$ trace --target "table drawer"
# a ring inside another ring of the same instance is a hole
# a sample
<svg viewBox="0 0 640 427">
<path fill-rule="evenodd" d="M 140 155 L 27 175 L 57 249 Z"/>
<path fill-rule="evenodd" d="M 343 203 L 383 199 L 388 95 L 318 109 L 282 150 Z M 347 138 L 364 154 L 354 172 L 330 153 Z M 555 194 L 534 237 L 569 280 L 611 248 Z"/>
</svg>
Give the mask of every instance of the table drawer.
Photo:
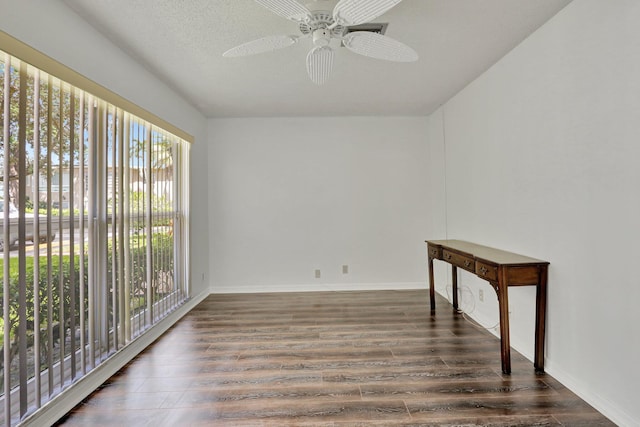
<svg viewBox="0 0 640 427">
<path fill-rule="evenodd" d="M 428 246 L 428 256 L 432 258 L 438 259 L 442 259 L 442 248 L 437 246 L 429 245 Z"/>
<path fill-rule="evenodd" d="M 487 263 L 481 261 L 477 261 L 476 264 L 475 274 L 484 279 L 493 281 L 497 281 L 498 277 L 498 267 L 495 265 Z"/>
<path fill-rule="evenodd" d="M 443 249 L 442 258 L 451 264 L 464 269 L 470 272 L 475 273 L 475 261 L 473 257 L 463 255 L 458 253 Z"/>
</svg>

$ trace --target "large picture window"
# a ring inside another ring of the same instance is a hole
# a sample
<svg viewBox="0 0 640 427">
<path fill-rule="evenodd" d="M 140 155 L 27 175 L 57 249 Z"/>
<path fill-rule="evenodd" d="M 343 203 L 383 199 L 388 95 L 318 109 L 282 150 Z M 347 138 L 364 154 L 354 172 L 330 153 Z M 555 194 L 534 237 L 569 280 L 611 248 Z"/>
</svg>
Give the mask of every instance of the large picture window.
<svg viewBox="0 0 640 427">
<path fill-rule="evenodd" d="M 121 108 L 69 84 L 0 50 L 0 256 L 0 273 L 2 277 L 0 331 L 0 401 L 4 409 L 1 425 L 14 425 L 99 365 L 185 301 L 188 296 L 186 261 L 188 143 L 179 137 Z"/>
</svg>

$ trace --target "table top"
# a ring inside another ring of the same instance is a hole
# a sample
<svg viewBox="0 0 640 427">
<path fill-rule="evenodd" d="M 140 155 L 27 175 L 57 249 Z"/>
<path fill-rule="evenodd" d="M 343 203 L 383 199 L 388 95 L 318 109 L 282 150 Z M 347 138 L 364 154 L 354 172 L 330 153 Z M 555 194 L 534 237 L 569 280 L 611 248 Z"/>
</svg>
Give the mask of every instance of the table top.
<svg viewBox="0 0 640 427">
<path fill-rule="evenodd" d="M 439 246 L 444 246 L 477 258 L 499 264 L 509 265 L 520 264 L 549 264 L 549 262 L 510 252 L 477 244 L 460 240 L 427 240 L 426 243 Z"/>
</svg>

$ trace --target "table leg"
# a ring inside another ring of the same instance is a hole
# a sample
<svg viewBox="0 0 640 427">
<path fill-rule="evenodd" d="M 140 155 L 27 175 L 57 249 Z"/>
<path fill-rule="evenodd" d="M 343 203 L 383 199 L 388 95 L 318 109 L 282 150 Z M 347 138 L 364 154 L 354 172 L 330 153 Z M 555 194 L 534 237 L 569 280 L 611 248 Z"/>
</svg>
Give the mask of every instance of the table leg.
<svg viewBox="0 0 640 427">
<path fill-rule="evenodd" d="M 500 327 L 501 345 L 501 352 L 502 370 L 504 374 L 511 374 L 510 345 L 509 318 L 508 285 L 506 285 L 507 281 L 500 277 L 497 285 L 497 289 L 499 308 Z M 505 274 L 504 272 L 499 272 L 500 275 Z"/>
<path fill-rule="evenodd" d="M 536 288 L 536 314 L 535 337 L 535 353 L 534 366 L 536 373 L 544 373 L 544 354 L 546 319 L 547 282 L 548 269 L 546 265 L 539 268 L 539 282 Z"/>
<path fill-rule="evenodd" d="M 428 263 L 429 283 L 429 287 L 430 305 L 431 311 L 435 311 L 435 291 L 434 280 L 433 263 L 433 259 L 432 257 L 428 257 Z"/>
<path fill-rule="evenodd" d="M 454 265 L 452 265 L 452 289 L 453 297 L 452 295 L 453 303 L 453 307 L 456 312 L 458 309 L 458 282 L 457 267 Z"/>
</svg>

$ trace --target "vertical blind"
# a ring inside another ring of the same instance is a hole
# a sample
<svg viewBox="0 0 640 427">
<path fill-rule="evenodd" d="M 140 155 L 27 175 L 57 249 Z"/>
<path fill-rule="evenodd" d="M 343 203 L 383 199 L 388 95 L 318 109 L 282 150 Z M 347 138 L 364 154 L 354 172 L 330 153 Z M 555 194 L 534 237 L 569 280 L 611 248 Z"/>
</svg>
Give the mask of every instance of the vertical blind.
<svg viewBox="0 0 640 427">
<path fill-rule="evenodd" d="M 188 142 L 126 111 L 0 51 L 0 217 L 2 224 L 0 236 L 1 272 L 2 277 L 0 331 L 0 403 L 3 408 L 0 425 L 14 425 L 99 365 L 185 301 L 188 295 L 186 232 L 188 196 Z"/>
</svg>

